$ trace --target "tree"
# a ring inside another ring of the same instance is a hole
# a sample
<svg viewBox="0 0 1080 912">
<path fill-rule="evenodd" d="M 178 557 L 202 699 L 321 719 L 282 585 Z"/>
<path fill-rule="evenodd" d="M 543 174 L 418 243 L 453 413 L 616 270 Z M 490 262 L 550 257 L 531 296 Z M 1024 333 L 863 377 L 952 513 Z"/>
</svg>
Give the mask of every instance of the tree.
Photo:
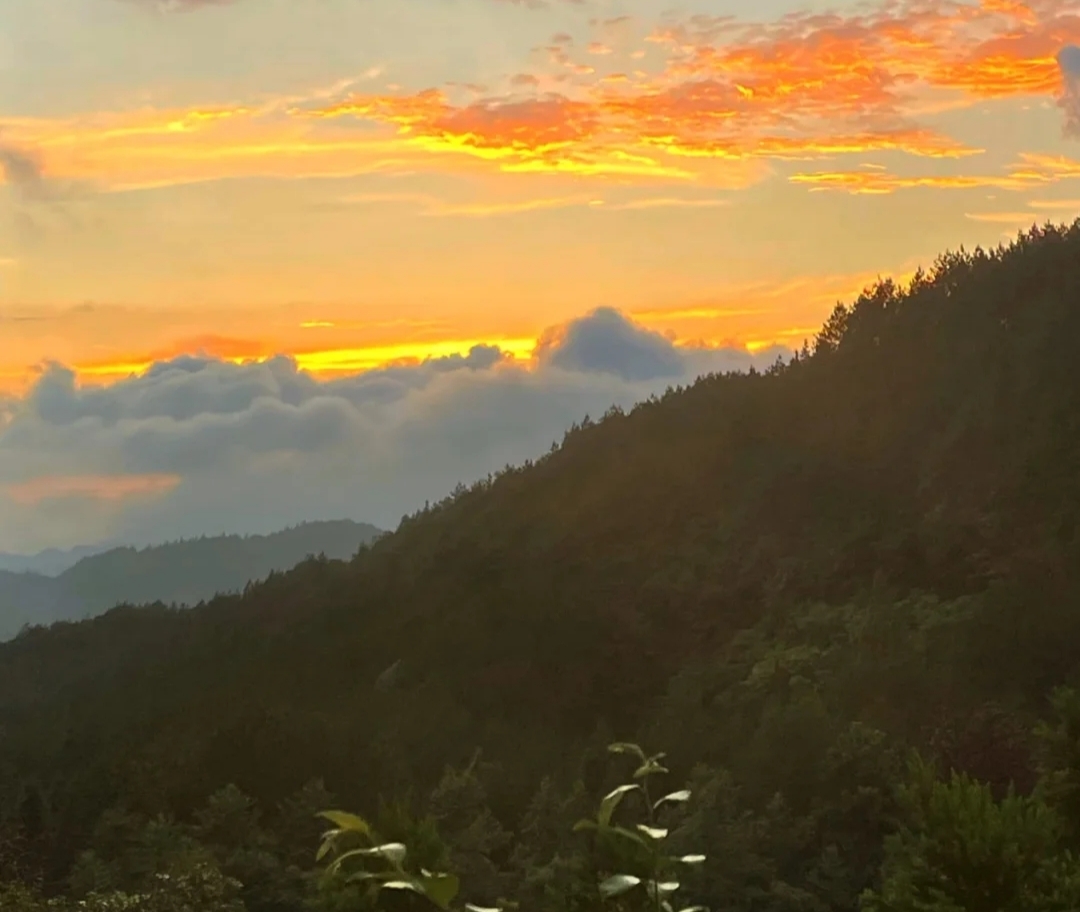
<svg viewBox="0 0 1080 912">
<path fill-rule="evenodd" d="M 865 912 L 1071 912 L 1080 907 L 1080 864 L 1060 846 L 1061 824 L 1054 812 L 1038 799 L 1010 794 L 996 802 L 990 787 L 955 772 L 946 782 L 938 779 L 932 767 L 916 759 L 911 766 L 911 781 L 902 790 L 906 819 L 900 831 L 887 840 L 881 890 L 865 892 L 862 903 Z"/>
</svg>

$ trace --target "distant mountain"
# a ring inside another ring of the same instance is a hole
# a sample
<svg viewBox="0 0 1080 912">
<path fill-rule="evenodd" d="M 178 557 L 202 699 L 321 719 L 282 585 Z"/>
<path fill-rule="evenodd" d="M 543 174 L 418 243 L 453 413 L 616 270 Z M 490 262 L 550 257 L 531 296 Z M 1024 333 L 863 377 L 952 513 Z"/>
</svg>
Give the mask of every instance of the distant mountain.
<svg viewBox="0 0 1080 912">
<path fill-rule="evenodd" d="M 99 554 L 116 547 L 116 543 L 91 546 L 80 546 L 65 550 L 51 548 L 31 555 L 0 552 L 0 572 L 41 574 L 47 576 L 57 576 L 77 563 L 84 558 Z"/>
<path fill-rule="evenodd" d="M 144 548 L 120 547 L 82 557 L 57 575 L 5 568 L 0 560 L 0 639 L 11 639 L 25 624 L 45 624 L 94 616 L 120 604 L 147 604 L 158 602 L 191 605 L 210 599 L 216 594 L 241 591 L 250 582 L 265 579 L 271 572 L 289 570 L 309 556 L 321 554 L 336 561 L 351 558 L 359 548 L 382 533 L 374 526 L 345 520 L 302 524 L 270 535 L 204 537 Z M 55 566 L 84 548 L 66 552 L 53 551 L 22 559 L 40 567 Z M 8 564 L 18 568 L 17 560 Z"/>
</svg>

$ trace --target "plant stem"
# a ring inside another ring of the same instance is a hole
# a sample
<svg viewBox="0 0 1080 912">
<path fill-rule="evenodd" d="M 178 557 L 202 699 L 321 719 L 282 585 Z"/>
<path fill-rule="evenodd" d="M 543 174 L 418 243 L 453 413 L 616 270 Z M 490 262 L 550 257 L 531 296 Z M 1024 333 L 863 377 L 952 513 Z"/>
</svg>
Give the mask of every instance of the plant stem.
<svg viewBox="0 0 1080 912">
<path fill-rule="evenodd" d="M 653 890 L 653 904 L 656 912 L 662 912 L 661 903 L 661 895 L 659 887 L 659 850 L 658 841 L 650 836 L 651 868 L 651 878 Z M 648 786 L 648 774 L 642 778 L 642 793 L 646 804 L 648 824 L 652 829 L 656 825 L 655 812 Z"/>
</svg>

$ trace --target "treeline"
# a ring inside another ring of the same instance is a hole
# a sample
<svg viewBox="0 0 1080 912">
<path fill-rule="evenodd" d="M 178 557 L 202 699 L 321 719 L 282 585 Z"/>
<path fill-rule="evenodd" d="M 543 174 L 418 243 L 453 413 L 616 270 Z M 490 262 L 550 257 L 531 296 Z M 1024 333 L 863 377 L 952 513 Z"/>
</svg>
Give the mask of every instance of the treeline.
<svg viewBox="0 0 1080 912">
<path fill-rule="evenodd" d="M 134 605 L 158 602 L 189 607 L 219 594 L 242 591 L 249 583 L 267 578 L 270 573 L 287 571 L 310 555 L 325 555 L 328 559 L 347 560 L 382 533 L 371 525 L 344 520 L 306 523 L 269 535 L 222 535 L 183 540 L 139 549 L 133 547 L 115 548 L 82 558 L 56 576 L 0 570 L 0 639 L 12 638 L 27 626 L 43 626 L 60 621 L 72 621 L 94 616 L 120 604 Z"/>
<path fill-rule="evenodd" d="M 235 898 L 251 910 L 350 909 L 364 897 L 333 899 L 312 867 L 314 807 L 289 817 L 302 786 L 320 777 L 330 792 L 314 804 L 356 811 L 385 836 L 461 877 L 461 897 L 483 907 L 503 899 L 554 910 L 594 908 L 604 855 L 571 827 L 620 782 L 606 746 L 620 737 L 666 747 L 674 784 L 687 783 L 695 800 L 668 811 L 671 845 L 707 855 L 685 882 L 690 901 L 749 912 L 852 910 L 880 895 L 879 909 L 914 910 L 933 872 L 983 859 L 944 878 L 983 890 L 984 901 L 938 896 L 926 909 L 1026 909 L 1070 898 L 1072 747 L 1050 759 L 1047 731 L 1080 732 L 1057 689 L 1080 684 L 1080 359 L 1080 227 L 1035 229 L 1002 249 L 945 255 L 905 288 L 883 281 L 835 313 L 796 360 L 763 373 L 717 376 L 577 427 L 547 456 L 489 479 L 415 515 L 346 564 L 317 560 L 191 611 L 125 607 L 90 621 L 31 631 L 0 648 L 0 843 L 12 846 L 9 873 L 51 898 L 81 896 L 88 870 L 103 871 L 99 894 L 145 890 L 119 847 L 175 832 L 205 864 L 244 885 Z M 257 843 L 215 841 L 202 820 L 230 784 L 259 815 Z M 238 845 L 267 868 L 257 876 L 224 860 Z M 938 787 L 910 765 L 913 750 L 940 774 Z M 118 814 L 139 837 L 102 836 Z M 278 906 L 259 906 L 261 889 L 279 891 Z"/>
<path fill-rule="evenodd" d="M 1011 783 L 1002 792 L 966 773 L 947 772 L 911 751 L 905 760 L 880 732 L 857 724 L 850 727 L 830 759 L 832 790 L 801 813 L 779 792 L 761 808 L 749 807 L 729 771 L 697 766 L 689 776 L 692 786 L 671 791 L 655 787 L 669 772 L 664 753 L 649 756 L 635 744 L 614 743 L 608 751 L 632 758 L 633 777 L 609 790 L 589 811 L 581 779 L 566 793 L 544 779 L 514 833 L 504 829 L 487 804 L 485 782 L 493 773 L 475 758 L 464 770 L 447 769 L 435 790 L 423 799 L 380 803 L 373 821 L 329 807 L 334 801 L 321 782 L 311 782 L 264 817 L 254 800 L 232 785 L 217 791 L 186 823 L 117 810 L 102 816 L 59 896 L 47 897 L 19 861 L 40 825 L 29 808 L 20 840 L 3 846 L 0 906 L 6 912 L 369 912 L 377 909 L 497 912 L 520 909 L 585 912 L 609 905 L 623 912 L 700 912 L 719 910 L 914 912 L 1074 912 L 1080 905 L 1080 694 L 1065 688 L 1054 693 L 1051 719 L 1035 729 L 1041 775 L 1032 794 L 1020 794 Z M 324 828 L 318 853 L 312 853 L 320 820 Z"/>
</svg>

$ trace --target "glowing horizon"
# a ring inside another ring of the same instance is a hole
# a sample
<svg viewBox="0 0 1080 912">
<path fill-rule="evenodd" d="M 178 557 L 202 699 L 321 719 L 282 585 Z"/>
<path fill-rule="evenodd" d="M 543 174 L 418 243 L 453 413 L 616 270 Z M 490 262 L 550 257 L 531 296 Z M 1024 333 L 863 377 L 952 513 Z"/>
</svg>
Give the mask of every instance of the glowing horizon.
<svg viewBox="0 0 1080 912">
<path fill-rule="evenodd" d="M 732 0 L 722 16 L 703 0 L 670 9 L 666 0 L 414 0 L 219 0 L 5 0 L 0 6 L 0 508 L 0 542 L 51 542 L 161 526 L 195 531 L 230 502 L 247 525 L 293 520 L 336 501 L 330 479 L 356 484 L 355 508 L 385 522 L 424 490 L 432 495 L 507 458 L 526 458 L 589 407 L 599 411 L 717 368 L 743 369 L 812 337 L 838 301 L 849 302 L 880 276 L 902 281 L 947 249 L 991 247 L 1033 224 L 1080 215 L 1080 0 Z M 308 487 L 296 492 L 286 482 L 307 472 Z M 416 438 L 432 461 L 420 470 Z"/>
<path fill-rule="evenodd" d="M 48 78 L 18 42 L 0 49 L 0 66 L 34 92 L 0 91 L 0 204 L 12 217 L 0 232 L 0 313 L 14 327 L 0 353 L 4 385 L 26 385 L 36 364 L 55 357 L 89 377 L 108 378 L 193 349 L 188 340 L 235 334 L 244 351 L 208 347 L 223 358 L 264 357 L 279 351 L 357 371 L 399 358 L 424 358 L 466 343 L 510 344 L 517 353 L 545 329 L 605 304 L 634 313 L 684 314 L 649 324 L 698 344 L 765 346 L 823 320 L 834 302 L 818 295 L 812 308 L 780 300 L 748 322 L 737 290 L 772 280 L 775 286 L 905 270 L 949 246 L 997 241 L 1003 226 L 1024 228 L 1026 207 L 1069 205 L 1049 197 L 1080 175 L 1066 131 L 1078 125 L 1068 49 L 1080 39 L 1080 6 L 1073 0 L 948 0 L 828 7 L 785 0 L 743 5 L 732 17 L 664 11 L 655 0 L 514 5 L 469 0 L 452 11 L 330 1 L 305 17 L 295 0 L 166 5 L 114 0 L 13 0 L 0 13 L 0 34 L 32 38 L 57 61 Z M 124 309 L 148 339 L 118 351 L 87 321 L 42 345 L 21 312 L 58 313 L 89 300 Z M 161 63 L 66 65 L 77 23 L 106 48 L 138 43 L 161 50 Z M 257 325 L 295 299 L 311 302 L 305 322 L 326 335 L 315 348 L 292 327 L 274 326 L 272 333 L 221 332 L 221 312 L 241 310 Z M 409 327 L 360 341 L 335 325 L 352 323 L 438 322 L 439 330 L 419 337 Z M 427 52 L 438 44 L 431 18 L 466 27 L 460 53 L 435 66 Z M 287 50 L 289 72 L 268 67 L 265 50 L 296 33 L 326 52 Z M 873 233 L 854 229 L 857 216 L 899 223 L 897 249 L 887 255 Z M 345 38 L 377 28 L 383 41 L 359 40 L 355 64 L 337 56 Z M 226 65 L 220 34 L 247 36 L 236 53 L 249 71 Z M 935 222 L 933 237 L 915 241 L 920 219 Z M 342 291 L 357 283 L 366 293 L 351 304 Z M 728 252 L 713 259 L 703 236 Z"/>
</svg>

